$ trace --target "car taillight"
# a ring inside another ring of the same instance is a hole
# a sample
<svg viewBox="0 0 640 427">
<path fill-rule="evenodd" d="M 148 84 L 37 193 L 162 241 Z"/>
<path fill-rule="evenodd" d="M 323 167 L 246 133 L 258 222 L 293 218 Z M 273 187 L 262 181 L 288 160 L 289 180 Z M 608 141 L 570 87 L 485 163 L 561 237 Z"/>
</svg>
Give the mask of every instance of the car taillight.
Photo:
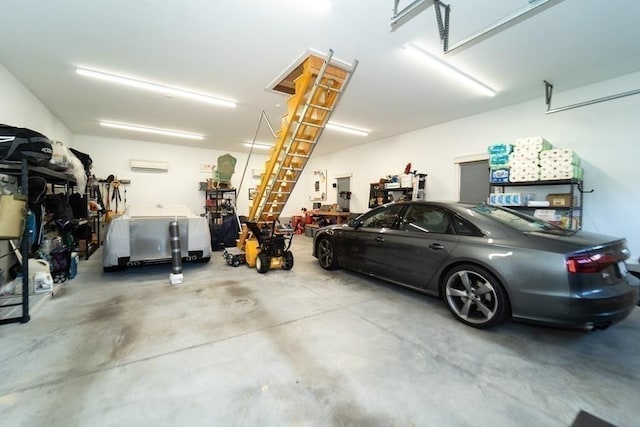
<svg viewBox="0 0 640 427">
<path fill-rule="evenodd" d="M 567 270 L 571 273 L 596 273 L 605 269 L 609 266 L 617 263 L 616 259 L 613 255 L 607 254 L 597 254 L 593 255 L 585 255 L 571 256 L 566 259 L 566 264 Z"/>
</svg>

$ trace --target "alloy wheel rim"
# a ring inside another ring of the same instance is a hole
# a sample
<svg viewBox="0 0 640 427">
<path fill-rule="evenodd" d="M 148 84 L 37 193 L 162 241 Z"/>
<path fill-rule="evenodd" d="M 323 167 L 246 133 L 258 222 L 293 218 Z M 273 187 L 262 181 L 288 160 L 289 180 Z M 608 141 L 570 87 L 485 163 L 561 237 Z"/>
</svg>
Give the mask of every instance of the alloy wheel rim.
<svg viewBox="0 0 640 427">
<path fill-rule="evenodd" d="M 333 255 L 330 243 L 328 241 L 324 240 L 320 243 L 319 248 L 320 253 L 319 255 L 321 262 L 322 260 L 323 266 L 328 266 L 330 265 L 332 261 Z"/>
<path fill-rule="evenodd" d="M 470 323 L 479 324 L 485 323 L 491 320 L 495 315 L 498 309 L 498 303 L 495 289 L 489 281 L 481 275 L 473 271 L 467 270 L 462 270 L 452 275 L 446 283 L 446 297 L 449 305 L 458 317 Z"/>
</svg>

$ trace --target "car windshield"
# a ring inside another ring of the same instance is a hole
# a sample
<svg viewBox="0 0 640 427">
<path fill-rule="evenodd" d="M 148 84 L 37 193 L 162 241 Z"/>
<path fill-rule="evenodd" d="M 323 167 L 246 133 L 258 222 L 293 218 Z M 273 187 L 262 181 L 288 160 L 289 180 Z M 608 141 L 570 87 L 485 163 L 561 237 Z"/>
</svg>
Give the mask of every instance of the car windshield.
<svg viewBox="0 0 640 427">
<path fill-rule="evenodd" d="M 493 219 L 508 226 L 523 232 L 541 232 L 566 233 L 567 231 L 560 227 L 532 216 L 517 212 L 512 210 L 490 205 L 483 204 L 469 208 L 473 211 Z"/>
</svg>

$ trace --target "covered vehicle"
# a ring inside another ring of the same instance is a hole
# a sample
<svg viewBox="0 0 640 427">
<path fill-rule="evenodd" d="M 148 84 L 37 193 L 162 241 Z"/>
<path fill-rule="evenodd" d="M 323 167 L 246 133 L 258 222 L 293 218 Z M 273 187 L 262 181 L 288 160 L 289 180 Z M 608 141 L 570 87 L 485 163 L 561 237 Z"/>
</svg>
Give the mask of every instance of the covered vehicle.
<svg viewBox="0 0 640 427">
<path fill-rule="evenodd" d="M 122 215 L 110 221 L 104 244 L 103 257 L 103 271 L 109 271 L 120 270 L 126 267 L 172 262 L 172 256 L 169 231 L 169 223 L 177 219 L 180 238 L 180 247 L 182 260 L 194 262 L 209 262 L 211 255 L 211 241 L 208 220 L 193 213 L 186 205 L 139 205 L 128 207 Z"/>
<path fill-rule="evenodd" d="M 569 231 L 515 210 L 483 204 L 476 204 L 413 201 L 385 204 L 343 224 L 320 228 L 314 236 L 313 252 L 321 267 L 329 270 L 343 267 L 443 298 L 452 314 L 465 324 L 480 328 L 493 327 L 507 319 L 534 322 L 568 327 L 605 328 L 627 317 L 637 304 L 640 280 L 628 273 L 625 262 L 629 255 L 625 239 L 582 231 Z"/>
</svg>

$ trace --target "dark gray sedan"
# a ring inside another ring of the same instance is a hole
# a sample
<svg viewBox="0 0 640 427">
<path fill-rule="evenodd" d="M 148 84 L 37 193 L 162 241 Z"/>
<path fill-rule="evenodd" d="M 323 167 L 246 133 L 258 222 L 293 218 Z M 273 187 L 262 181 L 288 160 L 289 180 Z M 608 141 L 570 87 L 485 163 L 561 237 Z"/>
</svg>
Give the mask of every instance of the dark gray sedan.
<svg viewBox="0 0 640 427">
<path fill-rule="evenodd" d="M 628 273 L 625 262 L 629 255 L 625 239 L 582 231 L 569 231 L 516 211 L 491 205 L 414 201 L 393 203 L 376 208 L 342 225 L 333 225 L 319 229 L 314 237 L 313 253 L 323 268 L 330 270 L 343 267 L 443 298 L 453 315 L 465 324 L 479 328 L 493 327 L 507 319 L 590 329 L 602 329 L 625 318 L 638 305 L 640 280 Z"/>
</svg>

